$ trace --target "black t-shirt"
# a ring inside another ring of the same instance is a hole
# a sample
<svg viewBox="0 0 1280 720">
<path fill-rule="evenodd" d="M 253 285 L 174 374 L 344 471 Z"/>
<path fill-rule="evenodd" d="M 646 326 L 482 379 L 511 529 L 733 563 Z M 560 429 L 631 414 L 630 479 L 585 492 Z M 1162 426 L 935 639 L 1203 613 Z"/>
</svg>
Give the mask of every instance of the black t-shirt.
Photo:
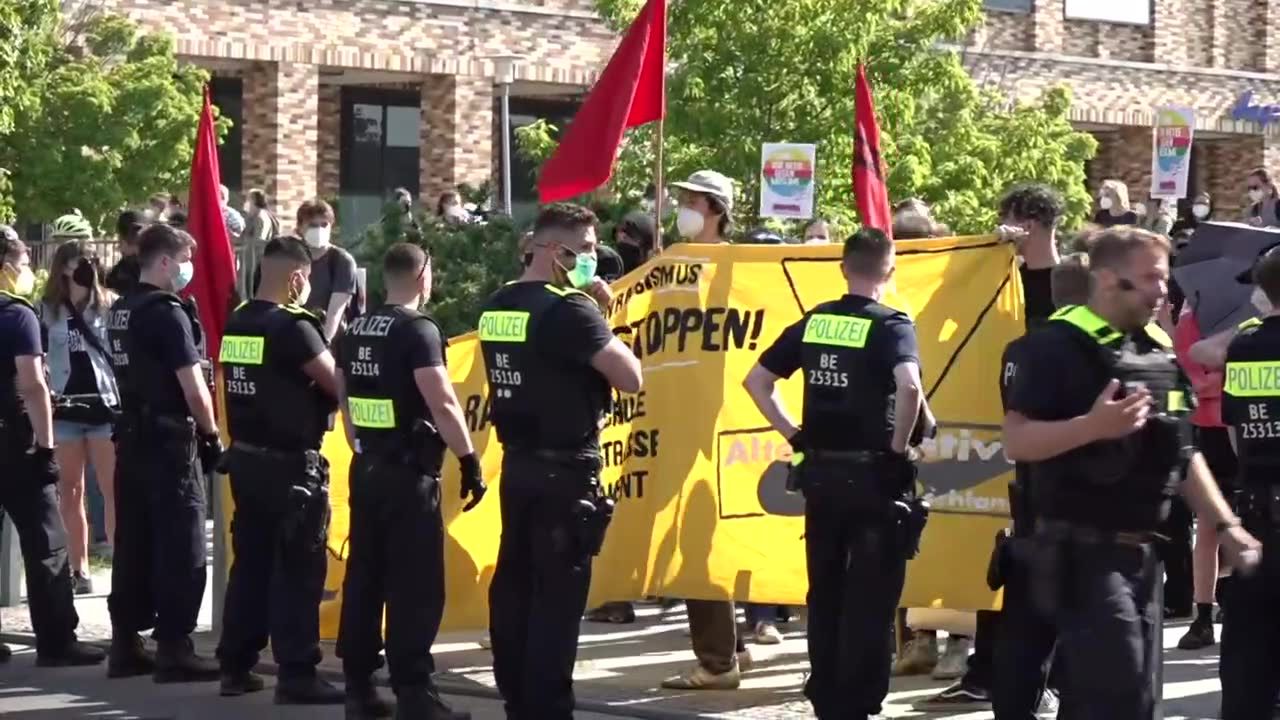
<svg viewBox="0 0 1280 720">
<path fill-rule="evenodd" d="M 616 247 L 616 252 L 621 260 L 623 267 L 623 274 L 628 273 L 642 265 L 647 258 L 647 253 L 638 246 L 628 243 L 619 243 Z"/>
<path fill-rule="evenodd" d="M 354 303 L 358 285 L 357 265 L 353 257 L 343 248 L 331 246 L 325 254 L 312 262 L 310 278 L 311 290 L 305 308 L 327 313 L 333 293 L 345 293 L 351 296 Z"/>
<path fill-rule="evenodd" d="M 70 373 L 63 394 L 68 395 L 94 395 L 98 394 L 97 382 L 92 363 L 92 359 L 88 353 L 97 352 L 90 344 L 76 323 L 68 320 L 68 344 Z"/>
<path fill-rule="evenodd" d="M 136 254 L 122 258 L 108 273 L 104 284 L 119 295 L 124 295 L 133 291 L 140 282 L 140 275 L 141 271 L 140 262 Z"/>
<path fill-rule="evenodd" d="M 1232 340 L 1227 351 L 1222 409 L 1223 421 L 1235 429 L 1240 455 L 1247 467 L 1251 459 L 1265 458 L 1273 462 L 1280 460 L 1280 318 L 1268 317 L 1258 325 L 1245 328 Z M 1254 469 L 1246 480 L 1273 480 L 1275 466 Z"/>
<path fill-rule="evenodd" d="M 135 344 L 131 352 L 148 353 L 164 372 L 150 377 L 132 377 L 143 402 L 155 412 L 170 415 L 189 415 L 189 409 L 182 389 L 176 375 L 178 370 L 200 364 L 200 356 L 194 341 L 191 322 L 183 308 L 167 301 L 154 301 L 136 311 L 130 319 L 130 334 Z M 137 292 L 159 289 L 140 282 Z M 132 361 L 130 366 L 137 367 Z"/>
<path fill-rule="evenodd" d="M 16 357 L 43 356 L 43 351 L 39 320 L 31 308 L 16 302 L 9 302 L 0 309 L 0 377 L 16 378 Z"/>
<path fill-rule="evenodd" d="M 1138 217 L 1135 212 L 1129 211 L 1117 216 L 1106 210 L 1099 210 L 1093 219 L 1094 224 L 1104 227 L 1109 227 L 1131 225 L 1137 225 L 1138 221 Z"/>
<path fill-rule="evenodd" d="M 899 312 L 887 320 L 879 324 L 869 340 L 867 350 L 884 359 L 884 368 L 891 374 L 894 367 L 903 363 L 920 364 L 918 344 L 915 328 L 910 319 L 905 313 Z M 759 361 L 762 367 L 779 377 L 788 378 L 801 367 L 804 331 L 808 315 L 784 330 L 775 342 L 761 354 Z M 855 314 L 875 302 L 869 298 L 847 295 L 842 300 L 840 311 Z"/>
<path fill-rule="evenodd" d="M 265 362 L 281 373 L 301 372 L 300 368 L 329 349 L 323 339 L 310 320 L 299 317 L 298 320 L 283 327 L 271 337 L 271 341 L 267 346 Z M 250 316 L 265 314 L 279 307 L 274 302 L 255 299 L 247 302 L 238 312 Z"/>
<path fill-rule="evenodd" d="M 408 430 L 414 419 L 431 419 L 430 412 L 416 383 L 414 372 L 420 369 L 447 365 L 447 342 L 435 323 L 425 318 L 409 320 L 417 315 L 414 311 L 398 306 L 393 307 L 383 306 L 364 316 L 370 318 L 381 315 L 390 315 L 396 318 L 397 326 L 383 339 L 384 357 L 377 374 L 379 388 L 396 401 L 398 426 Z M 349 394 L 354 395 L 351 391 L 351 378 L 358 376 L 349 369 L 348 356 L 360 341 L 349 335 L 335 345 L 336 362 L 347 378 Z"/>
<path fill-rule="evenodd" d="M 1051 281 L 1052 268 L 1034 269 L 1029 269 L 1024 265 L 1019 270 L 1024 293 L 1024 302 L 1025 324 L 1028 331 L 1045 323 L 1055 310 L 1052 296 Z"/>
</svg>

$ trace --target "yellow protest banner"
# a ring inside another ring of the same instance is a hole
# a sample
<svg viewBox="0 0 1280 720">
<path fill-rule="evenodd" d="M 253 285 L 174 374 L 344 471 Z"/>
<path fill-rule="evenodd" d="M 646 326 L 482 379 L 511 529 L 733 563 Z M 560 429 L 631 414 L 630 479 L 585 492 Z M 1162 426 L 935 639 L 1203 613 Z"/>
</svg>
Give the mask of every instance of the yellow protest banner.
<svg viewBox="0 0 1280 720">
<path fill-rule="evenodd" d="M 619 504 L 604 550 L 595 563 L 591 602 L 648 595 L 803 604 L 807 586 L 803 542 L 803 499 L 784 490 L 789 448 L 760 415 L 740 384 L 763 350 L 809 308 L 845 293 L 837 246 L 726 246 L 678 245 L 615 283 L 609 320 L 616 334 L 631 346 L 644 365 L 645 389 L 633 396 L 619 395 L 602 438 L 603 483 Z M 918 558 L 910 563 L 903 606 L 966 609 L 991 607 L 995 597 L 983 584 L 993 534 L 1008 521 L 1007 485 L 1013 474 L 1000 442 L 999 362 L 1004 345 L 1023 331 L 1021 291 L 1010 246 L 989 237 L 966 237 L 899 242 L 894 286 L 883 302 L 908 312 L 917 323 L 926 389 L 941 428 L 937 439 L 927 442 L 919 481 L 934 507 Z M 456 462 L 448 457 L 443 481 L 447 579 L 446 628 L 481 628 L 487 625 L 487 593 L 499 542 L 500 449 L 492 432 L 478 339 L 474 333 L 453 340 L 448 351 L 451 375 L 492 491 L 476 510 L 462 515 Z M 336 637 L 348 533 L 347 474 L 351 456 L 340 427 L 325 438 L 324 453 L 332 463 L 330 558 L 321 618 L 323 636 Z M 799 374 L 780 384 L 787 404 L 797 414 L 802 406 Z M 424 559 L 406 547 L 399 561 L 408 571 Z"/>
</svg>

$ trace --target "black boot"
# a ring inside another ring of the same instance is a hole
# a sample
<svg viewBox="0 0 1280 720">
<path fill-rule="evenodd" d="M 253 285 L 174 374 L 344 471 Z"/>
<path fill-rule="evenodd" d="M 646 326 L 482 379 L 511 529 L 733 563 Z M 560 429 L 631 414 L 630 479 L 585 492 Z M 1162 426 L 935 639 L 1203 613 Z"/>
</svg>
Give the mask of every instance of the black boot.
<svg viewBox="0 0 1280 720">
<path fill-rule="evenodd" d="M 328 705 L 343 704 L 345 696 L 344 692 L 324 679 L 316 675 L 297 677 L 280 677 L 276 685 L 274 701 L 276 705 Z"/>
<path fill-rule="evenodd" d="M 102 662 L 106 657 L 106 653 L 100 648 L 82 643 L 76 640 L 71 640 L 66 646 L 54 652 L 38 652 L 36 662 L 37 667 L 62 667 L 96 665 Z"/>
<path fill-rule="evenodd" d="M 194 647 L 190 637 L 177 640 L 159 641 L 156 657 L 156 663 L 153 679 L 158 683 L 208 682 L 220 679 L 221 672 L 217 661 L 199 656 L 194 652 Z"/>
<path fill-rule="evenodd" d="M 240 672 L 223 672 L 220 681 L 220 696 L 234 697 L 261 691 L 265 686 L 265 682 L 261 675 L 248 671 Z"/>
<path fill-rule="evenodd" d="M 108 657 L 108 678 L 124 678 L 152 674 L 155 669 L 155 654 L 147 649 L 139 633 L 115 630 L 113 634 Z"/>
<path fill-rule="evenodd" d="M 6 662 L 12 657 L 12 652 L 10 648 L 5 643 L 0 643 L 0 663 Z"/>
<path fill-rule="evenodd" d="M 345 720 L 380 720 L 392 717 L 395 712 L 395 704 L 388 700 L 379 696 L 375 688 L 369 680 L 355 681 L 348 678 L 345 687 Z"/>
<path fill-rule="evenodd" d="M 396 720 L 471 720 L 471 713 L 466 711 L 456 711 L 447 705 L 435 689 L 427 686 L 412 686 L 397 688 Z"/>
</svg>

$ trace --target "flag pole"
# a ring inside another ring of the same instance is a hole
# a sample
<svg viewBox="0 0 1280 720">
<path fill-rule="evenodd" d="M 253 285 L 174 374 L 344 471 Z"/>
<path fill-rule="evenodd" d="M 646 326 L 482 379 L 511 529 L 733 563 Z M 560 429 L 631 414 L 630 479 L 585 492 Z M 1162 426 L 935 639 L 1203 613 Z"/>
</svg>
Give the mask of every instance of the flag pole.
<svg viewBox="0 0 1280 720">
<path fill-rule="evenodd" d="M 660 254 L 663 250 L 663 200 L 665 195 L 663 165 L 664 125 L 664 117 L 657 120 L 655 139 L 655 154 L 656 158 L 654 172 L 655 202 L 654 200 L 655 228 L 653 255 Z"/>
</svg>

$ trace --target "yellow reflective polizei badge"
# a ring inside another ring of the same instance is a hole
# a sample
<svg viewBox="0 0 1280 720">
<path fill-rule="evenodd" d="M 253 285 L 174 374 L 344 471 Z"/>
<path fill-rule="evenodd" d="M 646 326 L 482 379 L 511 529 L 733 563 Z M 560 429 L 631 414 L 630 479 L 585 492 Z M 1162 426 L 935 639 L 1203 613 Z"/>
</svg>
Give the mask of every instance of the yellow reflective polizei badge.
<svg viewBox="0 0 1280 720">
<path fill-rule="evenodd" d="M 392 399 L 378 399 L 349 397 L 348 402 L 352 423 L 357 427 L 369 429 L 394 429 L 396 425 L 394 406 Z"/>
<path fill-rule="evenodd" d="M 1184 392 L 1180 390 L 1173 390 L 1168 392 L 1167 401 L 1167 412 L 1185 412 L 1190 410 L 1186 401 L 1186 397 Z"/>
<path fill-rule="evenodd" d="M 218 362 L 245 365 L 262 365 L 264 361 L 265 345 L 265 339 L 260 336 L 235 336 L 229 335 L 223 337 Z"/>
<path fill-rule="evenodd" d="M 854 348 L 865 348 L 868 332 L 873 322 L 871 319 L 862 317 L 825 314 L 815 314 L 810 316 L 806 324 L 802 341 L 806 344 L 818 344 Z"/>
<path fill-rule="evenodd" d="M 512 342 L 521 343 L 526 341 L 530 314 L 525 311 L 501 311 L 495 310 L 482 313 L 478 325 L 478 334 L 481 342 Z"/>
<path fill-rule="evenodd" d="M 1272 361 L 1262 361 L 1258 362 L 1231 362 L 1226 365 L 1226 376 L 1224 384 L 1224 392 L 1234 397 L 1280 397 L 1280 362 Z"/>
</svg>

